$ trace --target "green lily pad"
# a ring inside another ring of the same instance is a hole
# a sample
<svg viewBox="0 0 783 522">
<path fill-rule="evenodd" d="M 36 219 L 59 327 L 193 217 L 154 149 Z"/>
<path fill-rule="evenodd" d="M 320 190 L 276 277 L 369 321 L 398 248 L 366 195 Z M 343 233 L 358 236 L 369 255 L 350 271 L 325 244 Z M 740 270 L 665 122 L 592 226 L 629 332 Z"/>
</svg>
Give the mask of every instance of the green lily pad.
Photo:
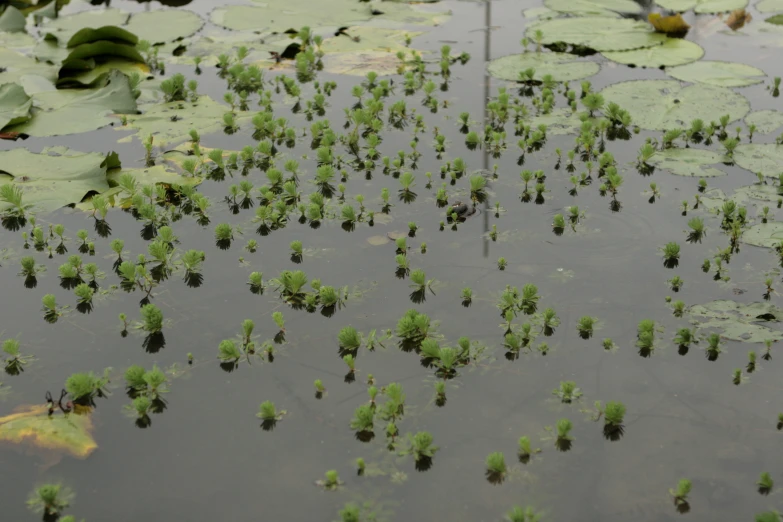
<svg viewBox="0 0 783 522">
<path fill-rule="evenodd" d="M 18 408 L 16 412 L 0 418 L 0 440 L 13 444 L 27 444 L 40 448 L 67 453 L 79 458 L 86 458 L 98 447 L 92 436 L 93 425 L 89 414 L 48 415 L 47 405 L 37 405 Z"/>
<path fill-rule="evenodd" d="M 656 0 L 656 4 L 667 9 L 678 12 L 684 12 L 694 8 L 696 13 L 703 14 L 711 14 L 725 12 L 745 8 L 748 4 L 748 0 Z"/>
<path fill-rule="evenodd" d="M 764 303 L 756 303 L 746 304 L 728 300 L 717 300 L 701 305 L 694 305 L 688 309 L 688 313 L 698 322 L 700 328 L 714 328 L 720 330 L 722 337 L 730 340 L 754 343 L 761 343 L 767 340 L 777 341 L 783 339 L 783 333 L 765 325 L 771 322 L 779 322 L 783 315 L 783 310 L 772 304 Z"/>
<path fill-rule="evenodd" d="M 543 114 L 535 116 L 531 119 L 531 127 L 536 128 L 542 124 L 546 125 L 546 129 L 547 135 L 563 135 L 577 133 L 581 127 L 582 122 L 577 113 L 567 108 L 555 108 L 548 114 Z"/>
<path fill-rule="evenodd" d="M 559 12 L 577 16 L 611 16 L 615 13 L 638 14 L 642 11 L 641 6 L 632 0 L 545 0 L 544 5 L 550 9 Z"/>
<path fill-rule="evenodd" d="M 23 200 L 25 204 L 31 204 L 38 210 L 48 212 L 82 200 L 90 192 L 101 192 L 110 188 L 105 175 L 114 154 L 85 153 L 71 150 L 64 147 L 46 148 L 39 154 L 20 148 L 0 152 L 0 184 L 12 183 L 23 189 Z"/>
<path fill-rule="evenodd" d="M 179 9 L 173 10 L 157 10 L 138 13 L 133 14 L 125 27 L 129 31 L 136 35 L 141 40 L 148 40 L 152 45 L 168 42 L 176 41 L 192 35 L 201 29 L 204 23 L 201 17 L 190 11 Z"/>
<path fill-rule="evenodd" d="M 283 32 L 307 26 L 312 28 L 350 26 L 376 19 L 383 21 L 415 25 L 435 25 L 443 20 L 444 13 L 419 10 L 409 4 L 388 2 L 375 6 L 384 14 L 372 15 L 372 8 L 369 4 L 352 0 L 323 0 L 319 2 L 318 9 L 313 9 L 312 0 L 268 0 L 261 5 L 236 5 L 216 8 L 210 16 L 213 23 L 234 30 L 255 30 Z"/>
<path fill-rule="evenodd" d="M 72 50 L 62 63 L 62 69 L 67 69 L 72 62 L 81 62 L 106 57 L 121 58 L 136 62 L 144 63 L 144 59 L 134 46 L 108 41 L 103 41 L 82 44 Z"/>
<path fill-rule="evenodd" d="M 7 5 L 0 15 L 0 31 L 9 32 L 21 32 L 25 30 L 26 24 L 26 19 L 25 15 L 12 5 Z"/>
<path fill-rule="evenodd" d="M 760 173 L 765 176 L 777 178 L 783 171 L 783 145 L 769 144 L 741 144 L 735 150 L 733 156 L 735 163 L 741 167 L 755 173 Z"/>
<path fill-rule="evenodd" d="M 224 130 L 223 116 L 230 109 L 207 96 L 200 96 L 196 103 L 186 102 L 175 102 L 152 105 L 144 114 L 128 115 L 127 120 L 127 126 L 117 128 L 121 130 L 136 129 L 140 136 L 154 135 L 156 145 L 172 145 L 189 139 L 189 133 L 191 129 L 196 129 L 202 136 Z M 240 113 L 236 119 L 237 124 L 241 126 L 243 122 L 247 122 L 252 117 L 250 113 Z M 134 139 L 133 135 L 122 138 L 119 142 L 128 142 Z"/>
<path fill-rule="evenodd" d="M 406 35 L 413 38 L 424 33 L 401 30 L 359 26 L 350 29 L 351 36 L 360 38 L 358 42 L 344 36 L 331 37 L 324 40 L 320 48 L 324 53 L 323 63 L 325 71 L 336 74 L 347 74 L 363 76 L 372 71 L 380 75 L 386 75 L 395 74 L 399 65 L 399 60 L 395 54 L 399 51 L 409 53 L 410 49 L 405 46 Z"/>
<path fill-rule="evenodd" d="M 780 245 L 783 240 L 783 223 L 777 222 L 769 222 L 767 223 L 760 223 L 751 227 L 744 232 L 741 238 L 742 242 L 750 245 L 770 248 L 774 248 Z"/>
<path fill-rule="evenodd" d="M 599 72 L 600 68 L 599 64 L 579 58 L 567 53 L 544 52 L 527 52 L 520 54 L 511 55 L 492 60 L 488 65 L 488 71 L 493 77 L 513 81 L 518 81 L 520 72 L 531 68 L 535 69 L 534 79 L 540 80 L 546 75 L 551 75 L 554 81 L 567 81 L 580 80 L 594 75 Z"/>
<path fill-rule="evenodd" d="M 0 83 L 22 83 L 20 80 L 25 76 L 32 75 L 45 77 L 53 81 L 56 79 L 57 68 L 44 63 L 40 63 L 34 59 L 12 50 L 0 47 L 0 63 L 5 70 L 0 71 Z"/>
<path fill-rule="evenodd" d="M 66 48 L 73 48 L 83 44 L 101 41 L 107 41 L 134 46 L 138 43 L 138 37 L 132 33 L 124 29 L 114 26 L 105 26 L 97 28 L 84 28 L 78 31 L 70 38 L 66 44 Z"/>
<path fill-rule="evenodd" d="M 760 12 L 763 13 L 781 11 L 783 11 L 783 0 L 762 0 L 755 4 L 755 9 Z"/>
<path fill-rule="evenodd" d="M 82 29 L 109 26 L 123 26 L 127 21 L 130 15 L 128 13 L 112 8 L 100 10 L 86 10 L 72 15 L 62 16 L 48 22 L 40 29 L 42 33 L 47 34 L 60 41 L 66 42 L 75 34 Z"/>
<path fill-rule="evenodd" d="M 685 86 L 674 80 L 634 80 L 608 86 L 601 92 L 606 102 L 615 102 L 630 113 L 634 123 L 645 129 L 652 130 L 665 130 L 690 126 L 691 121 L 698 118 L 707 121 L 713 121 L 728 113 L 732 122 L 744 117 L 749 112 L 750 104 L 745 97 L 727 88 L 701 84 Z"/>
<path fill-rule="evenodd" d="M 754 185 L 745 186 L 737 188 L 734 192 L 732 199 L 740 204 L 743 204 L 751 199 L 769 202 L 776 202 L 783 194 L 779 191 L 779 187 L 774 185 L 760 184 L 752 184 Z"/>
<path fill-rule="evenodd" d="M 641 67 L 666 67 L 682 65 L 699 60 L 704 54 L 704 50 L 697 44 L 690 41 L 678 38 L 670 38 L 661 45 L 636 50 L 615 52 L 606 52 L 602 53 L 606 58 L 619 63 Z"/>
<path fill-rule="evenodd" d="M 542 44 L 550 44 L 560 42 L 587 47 L 600 52 L 611 51 L 622 51 L 643 48 L 661 44 L 667 39 L 666 35 L 656 33 L 648 23 L 630 19 L 602 17 L 576 17 L 572 18 L 561 18 L 539 22 L 530 26 L 525 33 L 532 40 L 537 29 L 543 32 Z"/>
<path fill-rule="evenodd" d="M 558 12 L 543 6 L 538 7 L 533 7 L 524 9 L 522 13 L 525 18 L 530 19 L 538 19 L 542 20 L 556 18 L 562 15 Z"/>
<path fill-rule="evenodd" d="M 757 133 L 766 134 L 773 132 L 783 126 L 783 114 L 779 111 L 766 109 L 768 110 L 761 110 L 750 113 L 745 119 L 745 123 L 748 125 L 755 124 Z"/>
<path fill-rule="evenodd" d="M 33 117 L 30 121 L 13 127 L 14 131 L 20 132 L 39 137 L 55 136 L 80 133 L 98 129 L 116 122 L 115 114 L 135 113 L 138 108 L 127 76 L 116 70 L 110 72 L 102 86 L 94 90 L 64 89 L 40 92 L 34 95 Z"/>
<path fill-rule="evenodd" d="M 783 25 L 783 14 L 780 14 L 773 16 L 766 19 L 765 18 L 765 22 L 776 25 Z"/>
<path fill-rule="evenodd" d="M 766 74 L 758 68 L 739 63 L 716 61 L 701 61 L 666 70 L 669 75 L 682 81 L 726 87 L 740 87 L 752 85 L 762 82 L 766 78 Z"/>
<path fill-rule="evenodd" d="M 661 169 L 670 171 L 673 174 L 681 176 L 702 177 L 707 177 L 726 176 L 725 172 L 709 166 L 710 165 L 721 163 L 728 160 L 724 155 L 710 150 L 690 148 L 674 148 L 656 152 L 647 162 L 647 163 Z"/>
<path fill-rule="evenodd" d="M 2 84 L 0 87 L 0 132 L 7 126 L 14 125 L 27 121 L 30 117 L 30 110 L 32 106 L 32 100 L 21 86 L 17 84 Z"/>
</svg>

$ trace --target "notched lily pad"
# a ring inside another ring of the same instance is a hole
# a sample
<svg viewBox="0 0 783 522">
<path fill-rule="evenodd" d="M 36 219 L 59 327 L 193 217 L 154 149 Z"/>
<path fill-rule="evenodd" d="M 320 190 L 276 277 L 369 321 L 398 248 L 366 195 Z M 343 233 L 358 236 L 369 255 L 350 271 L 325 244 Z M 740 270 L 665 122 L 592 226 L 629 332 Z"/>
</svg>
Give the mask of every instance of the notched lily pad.
<svg viewBox="0 0 783 522">
<path fill-rule="evenodd" d="M 520 54 L 511 55 L 492 60 L 487 67 L 488 71 L 493 77 L 511 81 L 519 81 L 520 73 L 529 69 L 535 69 L 534 80 L 541 81 L 544 75 L 550 75 L 554 81 L 567 81 L 580 80 L 594 75 L 599 72 L 600 66 L 596 62 L 580 59 L 567 53 L 545 52 L 528 52 Z"/>
<path fill-rule="evenodd" d="M 652 130 L 663 130 L 686 127 L 695 119 L 706 121 L 717 120 L 720 116 L 728 114 L 731 122 L 745 117 L 751 106 L 744 96 L 726 88 L 700 84 L 685 86 L 674 80 L 633 80 L 608 86 L 601 92 L 606 102 L 614 102 L 631 114 L 634 123 L 645 129 Z"/>
<path fill-rule="evenodd" d="M 543 34 L 542 44 L 552 44 L 560 42 L 586 47 L 600 52 L 609 51 L 622 51 L 643 48 L 661 44 L 668 38 L 664 35 L 654 32 L 649 24 L 635 20 L 622 18 L 596 17 L 577 17 L 573 18 L 562 18 L 539 22 L 530 26 L 525 33 L 532 40 L 536 31 L 540 30 Z"/>
<path fill-rule="evenodd" d="M 754 5 L 755 9 L 760 12 L 763 13 L 783 11 L 783 0 L 761 0 Z"/>
<path fill-rule="evenodd" d="M 783 317 L 783 310 L 772 304 L 766 303 L 756 303 L 746 304 L 728 300 L 717 300 L 701 305 L 695 305 L 689 308 L 688 312 L 693 319 L 697 321 L 700 328 L 714 328 L 721 331 L 721 336 L 730 340 L 759 343 L 769 340 L 777 341 L 783 339 L 783 333 L 765 325 L 771 322 L 779 322 Z"/>
<path fill-rule="evenodd" d="M 98 447 L 92 436 L 93 425 L 89 414 L 71 414 L 67 415 L 57 414 L 49 416 L 46 405 L 22 406 L 15 412 L 0 418 L 0 440 L 13 444 L 26 444 L 45 449 L 66 453 L 79 458 L 86 458 Z"/>
<path fill-rule="evenodd" d="M 646 163 L 653 165 L 660 169 L 667 170 L 673 174 L 681 176 L 702 177 L 713 177 L 726 175 L 725 172 L 708 166 L 728 161 L 727 157 L 714 151 L 701 149 L 689 148 L 673 148 L 656 152 Z"/>
<path fill-rule="evenodd" d="M 710 61 L 706 60 L 672 68 L 666 71 L 669 75 L 682 81 L 726 87 L 740 87 L 752 85 L 762 82 L 767 76 L 762 70 L 745 64 L 719 61 Z"/>
<path fill-rule="evenodd" d="M 698 60 L 704 55 L 704 51 L 698 44 L 679 38 L 672 38 L 660 45 L 636 50 L 616 52 L 606 52 L 602 53 L 606 58 L 619 63 L 641 67 L 666 67 L 682 65 Z"/>
<path fill-rule="evenodd" d="M 23 88 L 19 85 L 11 83 L 0 85 L 0 131 L 6 127 L 25 122 L 30 118 L 30 110 L 32 106 L 32 99 L 28 96 Z"/>
</svg>

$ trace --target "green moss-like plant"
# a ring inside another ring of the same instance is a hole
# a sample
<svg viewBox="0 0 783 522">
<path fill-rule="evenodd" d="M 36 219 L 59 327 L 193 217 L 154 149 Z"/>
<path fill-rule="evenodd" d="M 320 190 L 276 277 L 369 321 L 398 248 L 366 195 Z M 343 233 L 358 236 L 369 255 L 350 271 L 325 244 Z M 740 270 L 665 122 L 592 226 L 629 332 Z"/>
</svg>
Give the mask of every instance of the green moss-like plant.
<svg viewBox="0 0 783 522">
<path fill-rule="evenodd" d="M 31 494 L 27 501 L 28 507 L 35 512 L 42 513 L 46 516 L 56 516 L 64 509 L 68 507 L 74 494 L 67 488 L 59 484 L 45 484 L 36 488 Z"/>
</svg>

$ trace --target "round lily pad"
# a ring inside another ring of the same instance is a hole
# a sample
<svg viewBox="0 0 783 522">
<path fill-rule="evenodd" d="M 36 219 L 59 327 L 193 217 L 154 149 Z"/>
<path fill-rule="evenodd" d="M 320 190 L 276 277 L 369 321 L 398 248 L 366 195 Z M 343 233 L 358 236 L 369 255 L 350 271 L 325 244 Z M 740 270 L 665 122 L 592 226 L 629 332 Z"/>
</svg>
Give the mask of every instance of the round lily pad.
<svg viewBox="0 0 783 522">
<path fill-rule="evenodd" d="M 538 6 L 525 9 L 522 12 L 523 16 L 528 19 L 547 19 L 556 18 L 562 14 L 543 6 Z"/>
<path fill-rule="evenodd" d="M 780 173 L 783 173 L 783 145 L 771 144 L 742 144 L 734 151 L 733 158 L 736 164 L 754 173 L 760 173 L 765 176 L 777 178 Z"/>
<path fill-rule="evenodd" d="M 705 14 L 711 14 L 731 11 L 744 8 L 748 5 L 748 0 L 656 0 L 656 4 L 666 9 L 678 12 L 683 12 L 694 9 L 696 13 Z"/>
<path fill-rule="evenodd" d="M 749 112 L 750 104 L 744 96 L 726 88 L 701 84 L 686 86 L 675 80 L 634 80 L 608 86 L 601 93 L 607 103 L 614 102 L 631 114 L 634 123 L 645 129 L 654 130 L 664 130 L 689 126 L 694 119 L 701 119 L 705 121 L 716 121 L 723 115 L 729 114 L 731 122 L 744 117 Z"/>
<path fill-rule="evenodd" d="M 643 48 L 661 44 L 667 39 L 666 35 L 654 32 L 649 24 L 635 20 L 622 18 L 596 17 L 575 17 L 571 18 L 561 18 L 539 22 L 530 26 L 525 34 L 533 40 L 536 32 L 540 30 L 543 34 L 542 43 L 549 44 L 560 42 L 587 47 L 600 52 L 611 51 L 622 51 Z"/>
<path fill-rule="evenodd" d="M 546 75 L 551 75 L 554 81 L 569 81 L 578 80 L 592 76 L 600 71 L 600 67 L 597 63 L 578 58 L 566 53 L 544 52 L 526 52 L 526 53 L 511 55 L 493 60 L 488 65 L 488 71 L 493 77 L 513 81 L 519 80 L 519 73 L 531 68 L 535 70 L 534 80 L 540 80 Z"/>
<path fill-rule="evenodd" d="M 783 11 L 783 0 L 760 0 L 755 6 L 756 10 L 762 13 L 772 12 Z"/>
<path fill-rule="evenodd" d="M 720 163 L 728 160 L 725 156 L 714 151 L 701 149 L 689 148 L 672 148 L 662 151 L 657 152 L 646 162 L 661 169 L 667 170 L 676 175 L 696 177 L 714 177 L 727 175 L 723 171 L 707 166 Z"/>
<path fill-rule="evenodd" d="M 702 61 L 672 68 L 666 71 L 669 75 L 682 81 L 728 87 L 742 87 L 760 83 L 766 78 L 766 74 L 758 68 L 739 63 L 716 61 Z"/>
<path fill-rule="evenodd" d="M 615 52 L 606 52 L 602 53 L 606 58 L 619 63 L 641 67 L 662 67 L 683 65 L 699 60 L 704 54 L 704 50 L 697 44 L 683 39 L 673 38 L 666 41 L 661 45 L 635 50 Z"/>
<path fill-rule="evenodd" d="M 741 238 L 742 242 L 750 245 L 771 248 L 777 247 L 783 240 L 783 223 L 777 222 L 770 222 L 766 223 L 760 223 L 751 227 L 744 232 Z"/>
<path fill-rule="evenodd" d="M 141 40 L 148 40 L 152 45 L 179 40 L 195 33 L 203 26 L 204 22 L 197 14 L 190 11 L 179 9 L 175 10 L 160 10 L 150 11 L 133 14 L 125 28 L 136 35 Z"/>
<path fill-rule="evenodd" d="M 774 16 L 773 16 L 766 19 L 765 22 L 776 25 L 783 25 L 783 14 L 779 14 Z"/>
<path fill-rule="evenodd" d="M 753 112 L 745 118 L 745 122 L 748 126 L 752 124 L 756 126 L 756 132 L 764 134 L 770 133 L 783 126 L 783 114 L 779 111 L 768 109 Z"/>
<path fill-rule="evenodd" d="M 613 13 L 618 13 L 639 14 L 642 10 L 640 5 L 632 0 L 545 0 L 544 5 L 550 9 L 563 13 L 582 16 L 613 16 Z"/>
</svg>

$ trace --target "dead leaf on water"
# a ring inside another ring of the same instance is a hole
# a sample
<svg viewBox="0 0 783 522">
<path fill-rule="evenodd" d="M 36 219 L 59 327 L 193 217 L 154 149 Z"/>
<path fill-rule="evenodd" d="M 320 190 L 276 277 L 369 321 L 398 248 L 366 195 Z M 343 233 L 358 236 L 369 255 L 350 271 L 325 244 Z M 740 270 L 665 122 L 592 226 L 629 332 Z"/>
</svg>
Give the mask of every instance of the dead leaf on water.
<svg viewBox="0 0 783 522">
<path fill-rule="evenodd" d="M 726 25 L 733 31 L 739 30 L 752 20 L 752 16 L 749 12 L 744 9 L 738 9 L 731 12 L 725 21 Z"/>
<path fill-rule="evenodd" d="M 659 13 L 650 13 L 648 16 L 648 20 L 655 29 L 658 32 L 671 35 L 685 35 L 690 28 L 689 24 L 683 20 L 682 16 L 678 13 L 671 16 L 663 16 Z"/>
<path fill-rule="evenodd" d="M 367 238 L 367 242 L 371 245 L 376 246 L 380 246 L 389 243 L 390 239 L 386 236 L 381 235 L 372 236 Z"/>
<path fill-rule="evenodd" d="M 41 448 L 67 453 L 79 458 L 85 458 L 98 448 L 92 436 L 93 425 L 89 414 L 79 414 L 75 412 L 67 415 L 61 414 L 48 415 L 48 409 L 46 405 L 29 405 L 18 408 L 14 413 L 0 418 L 0 441 L 4 441 L 14 444 L 26 444 Z"/>
</svg>

